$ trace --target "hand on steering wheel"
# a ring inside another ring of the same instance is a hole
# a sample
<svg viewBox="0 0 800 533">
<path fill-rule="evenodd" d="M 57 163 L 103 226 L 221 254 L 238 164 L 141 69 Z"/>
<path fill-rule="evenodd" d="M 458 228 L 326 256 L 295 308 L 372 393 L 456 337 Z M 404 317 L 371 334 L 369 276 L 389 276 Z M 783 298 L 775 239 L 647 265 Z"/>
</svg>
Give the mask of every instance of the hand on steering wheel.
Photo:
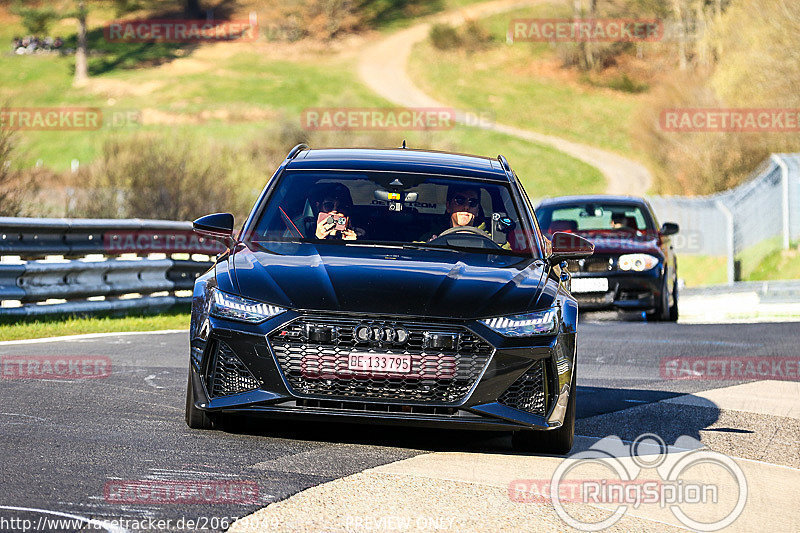
<svg viewBox="0 0 800 533">
<path fill-rule="evenodd" d="M 449 235 L 457 233 L 465 233 L 483 238 L 491 243 L 494 248 L 500 249 L 502 247 L 494 241 L 488 233 L 474 226 L 455 226 L 445 230 L 435 238 L 428 242 L 434 243 Z"/>
</svg>

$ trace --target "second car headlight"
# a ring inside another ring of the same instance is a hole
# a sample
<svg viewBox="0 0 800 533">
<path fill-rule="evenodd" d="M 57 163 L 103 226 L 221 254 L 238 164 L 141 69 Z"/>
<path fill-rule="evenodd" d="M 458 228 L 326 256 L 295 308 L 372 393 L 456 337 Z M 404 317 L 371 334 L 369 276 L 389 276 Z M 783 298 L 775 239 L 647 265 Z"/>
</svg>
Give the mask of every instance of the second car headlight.
<svg viewBox="0 0 800 533">
<path fill-rule="evenodd" d="M 536 335 L 553 334 L 558 331 L 558 316 L 557 309 L 552 308 L 546 310 L 526 314 L 492 318 L 480 321 L 485 325 L 503 336 L 512 337 L 523 337 Z"/>
<path fill-rule="evenodd" d="M 658 258 L 648 254 L 627 254 L 619 257 L 618 264 L 620 270 L 628 271 L 632 270 L 641 272 L 652 268 L 658 264 Z"/>
<path fill-rule="evenodd" d="M 233 320 L 237 320 L 252 323 L 259 323 L 269 318 L 285 311 L 283 308 L 234 295 L 223 292 L 217 289 L 212 289 L 210 311 L 211 315 L 222 318 Z"/>
</svg>

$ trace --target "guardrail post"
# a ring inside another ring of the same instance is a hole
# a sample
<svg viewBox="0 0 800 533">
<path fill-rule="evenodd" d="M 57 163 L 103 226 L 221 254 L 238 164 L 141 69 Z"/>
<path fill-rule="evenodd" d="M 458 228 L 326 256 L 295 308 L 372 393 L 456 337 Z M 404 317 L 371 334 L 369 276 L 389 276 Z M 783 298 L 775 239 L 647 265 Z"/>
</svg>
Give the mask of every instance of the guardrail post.
<svg viewBox="0 0 800 533">
<path fill-rule="evenodd" d="M 735 221 L 732 213 L 728 207 L 720 200 L 716 200 L 715 204 L 726 218 L 727 224 L 727 276 L 729 285 L 733 285 L 736 277 L 735 270 Z"/>
<path fill-rule="evenodd" d="M 782 157 L 777 154 L 772 154 L 770 158 L 777 164 L 781 170 L 782 194 L 782 227 L 783 249 L 787 251 L 790 247 L 790 217 L 789 186 L 789 172 L 786 164 Z"/>
</svg>

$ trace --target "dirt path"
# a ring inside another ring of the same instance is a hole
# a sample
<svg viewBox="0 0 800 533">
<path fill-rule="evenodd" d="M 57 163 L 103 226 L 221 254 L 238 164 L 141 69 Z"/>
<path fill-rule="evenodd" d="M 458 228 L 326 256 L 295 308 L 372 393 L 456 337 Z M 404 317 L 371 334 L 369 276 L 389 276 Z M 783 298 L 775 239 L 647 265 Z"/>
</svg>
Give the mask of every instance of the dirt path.
<svg viewBox="0 0 800 533">
<path fill-rule="evenodd" d="M 422 91 L 416 86 L 407 73 L 407 64 L 413 47 L 427 37 L 432 24 L 439 22 L 459 24 L 468 19 L 475 19 L 513 10 L 520 7 L 542 2 L 544 0 L 497 0 L 471 6 L 439 15 L 391 35 L 376 43 L 365 47 L 359 59 L 358 70 L 363 82 L 377 93 L 395 104 L 410 107 L 448 107 Z M 608 151 L 557 137 L 508 125 L 494 123 L 484 128 L 507 134 L 529 141 L 553 147 L 600 170 L 607 180 L 606 193 L 644 195 L 648 190 L 652 181 L 649 171 L 640 163 Z M 464 113 L 457 113 L 457 119 L 463 122 Z"/>
</svg>

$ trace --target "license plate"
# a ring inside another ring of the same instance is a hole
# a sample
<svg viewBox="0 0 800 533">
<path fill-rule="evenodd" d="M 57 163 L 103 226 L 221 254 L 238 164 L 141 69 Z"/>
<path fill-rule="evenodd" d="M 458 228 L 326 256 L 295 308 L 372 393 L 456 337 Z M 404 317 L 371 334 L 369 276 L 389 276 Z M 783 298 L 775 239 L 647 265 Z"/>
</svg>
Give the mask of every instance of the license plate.
<svg viewBox="0 0 800 533">
<path fill-rule="evenodd" d="M 608 291 L 609 285 L 607 278 L 573 278 L 571 284 L 571 292 L 576 293 L 603 292 Z"/>
<path fill-rule="evenodd" d="M 348 358 L 348 370 L 373 373 L 411 373 L 411 355 L 395 354 L 359 353 L 351 353 Z"/>
</svg>

